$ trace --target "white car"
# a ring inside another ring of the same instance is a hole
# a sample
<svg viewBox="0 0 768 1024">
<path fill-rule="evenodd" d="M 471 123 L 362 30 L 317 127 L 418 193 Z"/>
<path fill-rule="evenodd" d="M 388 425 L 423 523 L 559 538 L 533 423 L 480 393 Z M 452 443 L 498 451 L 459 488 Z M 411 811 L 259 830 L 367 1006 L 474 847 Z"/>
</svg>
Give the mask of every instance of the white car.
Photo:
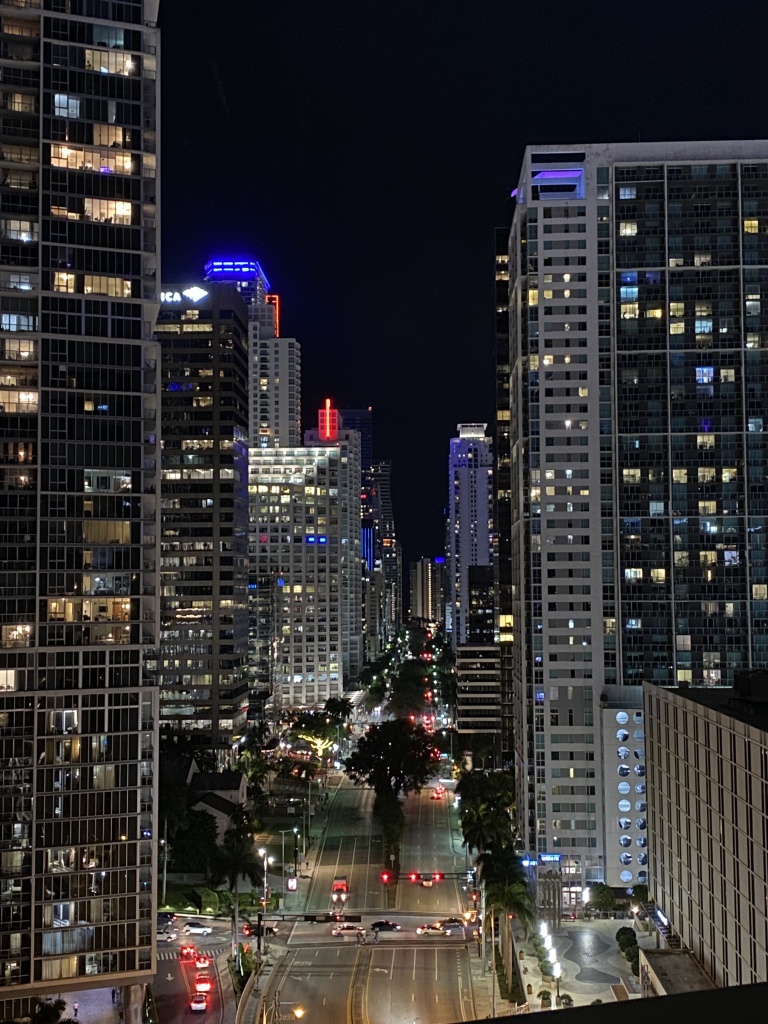
<svg viewBox="0 0 768 1024">
<path fill-rule="evenodd" d="M 335 937 L 349 935 L 355 935 L 364 933 L 366 929 L 354 924 L 345 923 L 334 925 L 331 930 L 331 934 Z"/>
<path fill-rule="evenodd" d="M 213 929 L 208 925 L 202 922 L 194 920 L 190 920 L 185 923 L 182 930 L 183 930 L 184 934 L 199 934 L 205 936 L 210 935 Z"/>
<path fill-rule="evenodd" d="M 434 922 L 436 923 L 420 925 L 416 929 L 416 935 L 445 935 L 449 934 L 440 922 Z"/>
<path fill-rule="evenodd" d="M 158 942 L 170 942 L 176 940 L 177 936 L 177 932 L 169 927 L 165 929 L 158 928 L 156 931 L 156 937 Z"/>
<path fill-rule="evenodd" d="M 190 1000 L 190 1010 L 194 1012 L 205 1012 L 207 1009 L 207 996 L 203 993 L 193 994 Z"/>
</svg>

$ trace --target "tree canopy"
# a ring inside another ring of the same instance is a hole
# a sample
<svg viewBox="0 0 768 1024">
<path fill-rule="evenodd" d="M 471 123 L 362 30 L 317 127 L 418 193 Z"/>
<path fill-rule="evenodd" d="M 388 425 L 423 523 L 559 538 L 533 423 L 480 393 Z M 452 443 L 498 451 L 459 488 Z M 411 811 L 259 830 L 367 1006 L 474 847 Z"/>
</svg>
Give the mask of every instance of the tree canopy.
<svg viewBox="0 0 768 1024">
<path fill-rule="evenodd" d="M 429 736 L 423 726 L 412 723 L 407 719 L 399 718 L 371 726 L 366 734 L 358 741 L 357 750 L 344 761 L 346 774 L 358 785 L 368 785 L 379 795 L 391 794 L 395 796 L 419 791 L 425 786 L 435 770 L 438 755 Z"/>
</svg>

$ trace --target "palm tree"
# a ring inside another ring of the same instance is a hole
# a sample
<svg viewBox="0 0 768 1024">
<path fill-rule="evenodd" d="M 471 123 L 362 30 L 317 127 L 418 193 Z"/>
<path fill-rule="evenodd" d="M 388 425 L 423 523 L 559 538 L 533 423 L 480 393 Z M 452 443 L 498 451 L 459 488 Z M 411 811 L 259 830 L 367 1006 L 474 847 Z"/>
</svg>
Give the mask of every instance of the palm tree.
<svg viewBox="0 0 768 1024">
<path fill-rule="evenodd" d="M 221 844 L 217 849 L 210 871 L 210 880 L 213 888 L 227 881 L 228 888 L 233 897 L 234 913 L 233 957 L 237 958 L 237 966 L 239 971 L 239 898 L 238 883 L 241 877 L 247 877 L 254 887 L 258 887 L 264 879 L 264 870 L 255 853 L 252 839 L 237 828 L 230 828 L 225 833 Z"/>
<path fill-rule="evenodd" d="M 477 860 L 478 875 L 487 885 L 498 883 L 505 885 L 520 883 L 525 884 L 527 880 L 526 872 L 517 853 L 508 845 L 496 845 L 491 852 L 482 853 Z"/>
<path fill-rule="evenodd" d="M 30 1024 L 78 1024 L 71 1018 L 61 1018 L 67 1007 L 66 1001 L 61 998 L 42 998 L 35 995 L 33 1010 L 27 1019 Z M 13 1024 L 13 1022 L 4 1022 L 4 1024 Z"/>
<path fill-rule="evenodd" d="M 473 801 L 467 804 L 462 803 L 460 815 L 463 838 L 463 846 L 467 847 L 470 851 L 474 849 L 481 853 L 497 846 L 504 846 L 510 839 L 510 826 L 508 814 L 487 803 Z"/>
<path fill-rule="evenodd" d="M 353 710 L 353 703 L 348 697 L 331 697 L 326 700 L 324 707 L 325 712 L 333 718 L 345 722 L 351 717 Z"/>
<path fill-rule="evenodd" d="M 523 927 L 525 939 L 536 920 L 536 910 L 534 900 L 528 887 L 524 883 L 516 882 L 511 884 L 500 882 L 495 882 L 486 886 L 486 909 L 488 913 L 494 914 L 498 911 L 504 914 L 508 924 L 510 914 L 515 916 Z"/>
</svg>

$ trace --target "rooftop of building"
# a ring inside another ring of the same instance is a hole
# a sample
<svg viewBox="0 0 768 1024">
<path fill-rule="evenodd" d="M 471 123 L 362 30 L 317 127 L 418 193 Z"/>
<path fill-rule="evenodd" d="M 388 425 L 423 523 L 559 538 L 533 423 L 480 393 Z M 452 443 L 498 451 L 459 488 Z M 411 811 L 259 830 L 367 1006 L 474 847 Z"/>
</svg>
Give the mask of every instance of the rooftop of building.
<svg viewBox="0 0 768 1024">
<path fill-rule="evenodd" d="M 758 699 L 747 699 L 742 691 L 729 687 L 716 687 L 659 688 L 647 682 L 643 688 L 650 694 L 658 693 L 658 695 L 669 694 L 705 708 L 709 708 L 717 713 L 743 723 L 768 734 L 768 672 L 766 672 L 765 689 L 761 694 L 759 686 L 755 695 Z"/>
<path fill-rule="evenodd" d="M 641 959 L 645 959 L 650 969 L 667 996 L 672 996 L 704 990 L 711 990 L 717 988 L 689 950 L 660 950 L 642 948 Z"/>
<path fill-rule="evenodd" d="M 226 771 L 220 773 L 195 771 L 191 773 L 189 780 L 190 786 L 197 791 L 221 792 L 239 790 L 243 779 L 242 772 Z"/>
<path fill-rule="evenodd" d="M 226 817 L 231 817 L 232 813 L 239 806 L 216 792 L 205 792 L 196 801 L 194 806 L 198 809 L 201 805 L 221 814 Z"/>
</svg>

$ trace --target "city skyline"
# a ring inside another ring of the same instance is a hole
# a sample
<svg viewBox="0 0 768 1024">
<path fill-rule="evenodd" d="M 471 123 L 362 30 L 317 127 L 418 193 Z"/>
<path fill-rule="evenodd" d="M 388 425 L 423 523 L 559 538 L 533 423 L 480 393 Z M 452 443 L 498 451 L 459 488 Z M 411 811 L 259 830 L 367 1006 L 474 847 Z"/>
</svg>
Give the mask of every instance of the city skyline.
<svg viewBox="0 0 768 1024">
<path fill-rule="evenodd" d="M 690 20 L 688 5 L 666 6 L 662 19 L 640 19 L 626 36 L 627 17 L 602 19 L 598 28 L 565 5 L 520 7 L 488 0 L 471 12 L 458 3 L 420 10 L 399 0 L 383 7 L 320 5 L 302 0 L 284 3 L 229 0 L 212 15 L 205 0 L 163 0 L 164 230 L 164 274 L 167 280 L 192 280 L 215 251 L 257 258 L 282 299 L 283 333 L 302 344 L 306 408 L 313 411 L 327 395 L 339 408 L 374 407 L 376 458 L 393 462 L 393 496 L 406 562 L 442 553 L 444 450 L 457 422 L 493 421 L 493 229 L 507 226 L 525 144 L 569 141 L 748 138 L 755 132 L 746 98 L 762 89 L 757 63 L 743 58 L 738 27 Z M 701 69 L 705 64 L 729 68 L 702 104 Z M 536 81 L 536 102 L 521 102 L 520 83 Z M 440 495 L 429 503 L 412 495 Z"/>
</svg>

